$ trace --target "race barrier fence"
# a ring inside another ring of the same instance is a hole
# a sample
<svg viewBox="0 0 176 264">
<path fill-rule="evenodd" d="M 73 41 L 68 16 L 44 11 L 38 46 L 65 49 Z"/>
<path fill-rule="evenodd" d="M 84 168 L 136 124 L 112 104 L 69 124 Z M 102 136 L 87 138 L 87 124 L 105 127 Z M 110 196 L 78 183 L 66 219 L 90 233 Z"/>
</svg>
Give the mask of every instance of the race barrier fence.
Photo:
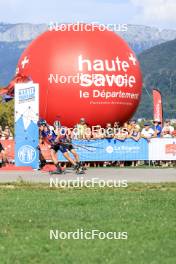
<svg viewBox="0 0 176 264">
<path fill-rule="evenodd" d="M 80 156 L 81 161 L 124 161 L 147 160 L 176 160 L 176 138 L 152 138 L 149 143 L 146 139 L 141 139 L 137 142 L 132 139 L 126 139 L 125 141 L 121 141 L 113 139 L 109 139 L 89 140 L 90 141 L 82 140 L 73 140 L 76 150 Z M 5 149 L 9 160 L 13 161 L 15 158 L 14 145 L 14 140 L 0 140 Z M 49 161 L 51 160 L 49 144 L 48 146 L 46 143 L 40 145 L 41 151 L 45 159 Z M 64 157 L 62 156 L 61 152 L 58 152 L 58 159 L 61 161 L 65 161 Z"/>
</svg>

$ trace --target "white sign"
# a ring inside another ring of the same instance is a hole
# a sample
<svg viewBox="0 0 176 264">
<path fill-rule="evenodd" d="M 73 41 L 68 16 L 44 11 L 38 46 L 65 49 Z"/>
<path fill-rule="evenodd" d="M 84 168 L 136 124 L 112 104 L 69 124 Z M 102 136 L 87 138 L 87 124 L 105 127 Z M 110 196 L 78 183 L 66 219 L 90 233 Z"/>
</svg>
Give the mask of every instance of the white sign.
<svg viewBox="0 0 176 264">
<path fill-rule="evenodd" d="M 176 138 L 152 138 L 149 144 L 149 160 L 176 160 Z"/>
<path fill-rule="evenodd" d="M 35 123 L 37 123 L 38 119 L 39 107 L 39 85 L 32 82 L 27 82 L 29 83 L 19 83 L 15 84 L 15 121 L 16 123 L 21 116 L 23 117 L 24 127 L 26 130 L 30 124 L 31 120 Z"/>
</svg>

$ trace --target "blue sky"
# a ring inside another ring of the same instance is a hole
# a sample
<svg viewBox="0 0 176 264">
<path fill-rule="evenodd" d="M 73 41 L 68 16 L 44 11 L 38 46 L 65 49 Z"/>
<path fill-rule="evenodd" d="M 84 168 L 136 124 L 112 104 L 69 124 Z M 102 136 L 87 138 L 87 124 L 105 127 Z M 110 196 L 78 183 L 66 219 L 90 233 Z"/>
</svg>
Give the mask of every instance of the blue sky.
<svg viewBox="0 0 176 264">
<path fill-rule="evenodd" d="M 176 28 L 176 0 L 85 0 L 48 0 L 50 1 L 42 0 L 32 0 L 28 1 L 22 0 L 0 0 L 0 21 L 14 23 L 20 22 L 43 23 L 48 23 L 52 21 L 65 22 L 74 22 L 78 21 L 89 22 L 110 23 L 114 23 L 118 24 L 121 23 L 140 24 L 160 27 L 161 28 Z"/>
</svg>

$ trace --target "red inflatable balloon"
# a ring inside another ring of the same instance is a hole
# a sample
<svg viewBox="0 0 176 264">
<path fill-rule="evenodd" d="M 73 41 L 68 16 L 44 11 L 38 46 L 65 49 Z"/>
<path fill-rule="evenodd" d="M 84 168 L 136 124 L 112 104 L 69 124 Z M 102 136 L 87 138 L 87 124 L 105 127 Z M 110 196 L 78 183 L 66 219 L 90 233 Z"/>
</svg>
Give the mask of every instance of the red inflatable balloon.
<svg viewBox="0 0 176 264">
<path fill-rule="evenodd" d="M 87 123 L 92 125 L 99 124 L 104 126 L 106 122 L 112 122 L 117 121 L 124 122 L 131 118 L 135 111 L 140 101 L 142 85 L 142 78 L 139 64 L 133 52 L 124 40 L 116 34 L 107 30 L 102 31 L 98 28 L 93 31 L 87 31 L 83 26 L 83 30 L 75 31 L 72 26 L 64 30 L 52 31 L 45 32 L 32 42 L 23 53 L 18 63 L 18 72 L 26 76 L 30 76 L 34 82 L 39 83 L 40 87 L 40 117 L 45 118 L 50 124 L 60 116 L 61 121 L 64 125 L 71 126 L 77 123 L 81 117 L 86 118 Z"/>
</svg>

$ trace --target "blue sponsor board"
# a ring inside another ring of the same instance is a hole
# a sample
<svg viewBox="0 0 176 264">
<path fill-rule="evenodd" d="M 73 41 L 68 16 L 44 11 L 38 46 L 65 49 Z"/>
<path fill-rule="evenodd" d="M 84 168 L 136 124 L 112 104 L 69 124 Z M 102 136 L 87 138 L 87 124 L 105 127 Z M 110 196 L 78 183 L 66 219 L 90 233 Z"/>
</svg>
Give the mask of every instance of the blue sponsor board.
<svg viewBox="0 0 176 264">
<path fill-rule="evenodd" d="M 33 168 L 38 168 L 39 164 L 39 155 L 37 147 L 38 146 L 39 134 L 37 123 L 38 119 L 38 110 L 39 106 L 38 89 L 38 85 L 31 82 L 27 83 L 19 83 L 15 85 L 15 166 L 29 166 Z"/>
<path fill-rule="evenodd" d="M 38 136 L 39 138 L 38 126 L 32 121 L 31 121 L 29 126 L 25 129 L 23 119 L 21 116 L 15 124 L 15 165 L 18 166 L 29 166 L 33 168 L 38 168 L 39 166 L 39 154 L 37 146 L 38 146 Z"/>
<path fill-rule="evenodd" d="M 126 139 L 125 141 L 121 141 L 114 139 L 100 139 L 98 140 L 89 140 L 91 141 L 83 140 L 73 140 L 73 143 L 76 150 L 80 157 L 81 162 L 82 161 L 122 161 L 143 160 L 148 160 L 149 157 L 148 144 L 147 140 L 143 139 L 141 139 L 137 142 L 131 139 Z M 65 159 L 59 151 L 58 156 L 58 157 L 60 161 L 65 161 Z"/>
</svg>

